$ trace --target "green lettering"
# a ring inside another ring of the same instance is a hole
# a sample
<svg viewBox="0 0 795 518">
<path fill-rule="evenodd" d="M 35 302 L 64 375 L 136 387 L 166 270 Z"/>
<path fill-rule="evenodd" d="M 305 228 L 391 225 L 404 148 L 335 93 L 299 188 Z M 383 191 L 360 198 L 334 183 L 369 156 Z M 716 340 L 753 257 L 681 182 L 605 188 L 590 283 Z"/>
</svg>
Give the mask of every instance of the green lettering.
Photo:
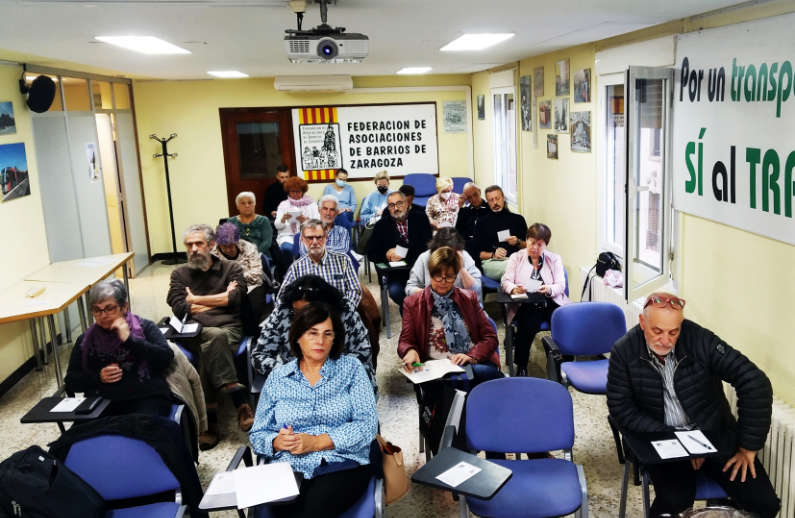
<svg viewBox="0 0 795 518">
<path fill-rule="evenodd" d="M 778 184 L 779 170 L 779 160 L 778 155 L 774 149 L 770 149 L 765 152 L 762 165 L 762 210 L 769 213 L 769 194 L 773 192 L 773 212 L 780 215 L 780 189 Z"/>
<path fill-rule="evenodd" d="M 795 195 L 795 184 L 793 181 L 793 168 L 795 168 L 795 150 L 789 154 L 785 164 L 785 216 L 791 218 L 792 218 L 793 195 Z"/>
<path fill-rule="evenodd" d="M 756 148 L 746 148 L 746 160 L 749 165 L 749 183 L 750 205 L 752 209 L 756 208 L 756 166 L 759 164 L 761 156 L 760 149 Z"/>
<path fill-rule="evenodd" d="M 697 183 L 696 172 L 691 158 L 694 153 L 695 155 L 695 142 L 688 142 L 686 146 L 685 157 L 687 167 L 690 177 L 685 184 L 685 191 L 688 193 L 692 193 L 695 191 Z"/>
<path fill-rule="evenodd" d="M 754 65 L 749 65 L 746 70 L 745 75 L 744 90 L 745 102 L 752 102 L 754 99 L 754 92 L 756 89 L 757 84 L 756 81 L 756 70 Z"/>
</svg>

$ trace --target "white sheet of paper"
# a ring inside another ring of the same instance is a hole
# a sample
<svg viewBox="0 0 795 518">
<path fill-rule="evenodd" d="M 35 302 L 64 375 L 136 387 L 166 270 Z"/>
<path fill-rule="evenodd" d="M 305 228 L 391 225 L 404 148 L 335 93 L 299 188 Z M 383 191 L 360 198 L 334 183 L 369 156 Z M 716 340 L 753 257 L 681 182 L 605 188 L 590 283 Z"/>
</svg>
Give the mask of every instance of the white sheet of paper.
<svg viewBox="0 0 795 518">
<path fill-rule="evenodd" d="M 544 283 L 540 280 L 530 279 L 524 282 L 525 288 L 527 293 L 533 293 L 537 292 L 542 285 Z"/>
<path fill-rule="evenodd" d="M 718 451 L 716 449 L 705 435 L 699 430 L 690 430 L 688 431 L 679 431 L 675 432 L 675 435 L 690 454 L 699 454 L 715 452 Z"/>
<path fill-rule="evenodd" d="M 178 333 L 182 333 L 183 325 L 180 319 L 179 319 L 175 316 L 172 315 L 170 318 L 169 323 Z"/>
<path fill-rule="evenodd" d="M 463 368 L 457 365 L 453 364 L 451 360 L 446 359 L 430 360 L 423 363 L 421 370 L 414 372 L 408 372 L 402 367 L 399 368 L 400 372 L 416 384 L 422 383 L 440 378 L 449 373 L 465 372 Z"/>
<path fill-rule="evenodd" d="M 170 328 L 168 327 L 159 327 L 159 329 L 164 335 L 168 332 Z"/>
<path fill-rule="evenodd" d="M 400 245 L 396 245 L 395 250 L 395 252 L 399 257 L 404 258 L 407 256 L 408 250 L 406 247 Z"/>
<path fill-rule="evenodd" d="M 464 461 L 462 461 L 435 477 L 436 478 L 451 487 L 456 487 L 472 477 L 482 470 L 482 469 Z"/>
<path fill-rule="evenodd" d="M 68 397 L 63 399 L 53 407 L 50 411 L 55 413 L 66 412 L 71 412 L 75 410 L 85 399 L 85 397 Z"/>
<path fill-rule="evenodd" d="M 407 266 L 407 263 L 405 261 L 401 260 L 402 261 L 392 261 L 388 262 L 389 266 L 392 267 L 402 267 Z"/>
<path fill-rule="evenodd" d="M 271 464 L 259 465 L 234 471 L 235 478 L 236 502 L 239 510 L 263 503 L 286 499 L 299 495 L 299 490 L 290 464 L 285 462 L 276 462 Z"/>
<path fill-rule="evenodd" d="M 688 457 L 688 453 L 677 439 L 668 439 L 670 440 L 651 441 L 652 446 L 654 447 L 661 459 L 665 459 L 683 457 Z"/>
<path fill-rule="evenodd" d="M 182 333 L 192 333 L 197 331 L 199 325 L 196 321 L 192 323 L 185 323 L 182 327 Z"/>
<path fill-rule="evenodd" d="M 512 299 L 517 300 L 521 300 L 529 298 L 527 297 L 529 296 L 525 293 L 519 293 L 515 294 L 512 294 L 510 295 Z"/>
<path fill-rule="evenodd" d="M 212 509 L 236 506 L 236 495 L 234 471 L 230 472 L 220 472 L 215 475 L 206 491 L 199 505 L 199 509 Z"/>
<path fill-rule="evenodd" d="M 500 242 L 505 242 L 511 235 L 510 230 L 507 229 L 505 230 L 498 231 L 497 235 L 499 243 Z"/>
</svg>

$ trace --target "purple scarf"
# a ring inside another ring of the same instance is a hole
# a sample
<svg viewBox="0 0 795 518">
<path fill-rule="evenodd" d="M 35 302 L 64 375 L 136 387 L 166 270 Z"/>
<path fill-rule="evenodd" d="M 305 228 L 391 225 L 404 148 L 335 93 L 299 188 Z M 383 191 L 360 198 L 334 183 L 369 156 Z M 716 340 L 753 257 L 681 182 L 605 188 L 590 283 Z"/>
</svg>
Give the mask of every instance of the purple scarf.
<svg viewBox="0 0 795 518">
<path fill-rule="evenodd" d="M 85 332 L 82 343 L 82 366 L 84 371 L 91 372 L 92 370 L 89 366 L 89 359 L 96 364 L 103 366 L 116 362 L 124 371 L 129 372 L 137 365 L 137 372 L 139 380 L 149 379 L 150 375 L 147 360 L 138 361 L 133 353 L 122 343 L 115 330 L 107 330 L 94 323 Z M 144 340 L 145 336 L 139 317 L 128 312 L 125 319 L 130 329 L 130 338 Z"/>
</svg>

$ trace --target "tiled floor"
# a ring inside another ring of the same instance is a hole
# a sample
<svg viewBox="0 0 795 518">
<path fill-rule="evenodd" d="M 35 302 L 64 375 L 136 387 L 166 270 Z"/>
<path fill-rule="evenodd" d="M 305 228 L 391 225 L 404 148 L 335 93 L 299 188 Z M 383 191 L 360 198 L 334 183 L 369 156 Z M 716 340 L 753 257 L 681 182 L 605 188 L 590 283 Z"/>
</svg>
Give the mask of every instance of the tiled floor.
<svg viewBox="0 0 795 518">
<path fill-rule="evenodd" d="M 614 444 L 606 420 L 607 411 L 604 396 L 592 396 L 573 392 L 576 436 L 574 451 L 575 461 L 584 465 L 589 493 L 589 517 L 610 518 L 618 516 L 621 468 L 617 461 Z M 412 473 L 424 463 L 424 454 L 418 452 L 417 407 L 412 388 L 397 371 L 398 359 L 395 353 L 399 328 L 397 308 L 392 305 L 392 338 L 388 339 L 382 330 L 377 376 L 381 394 L 378 407 L 383 435 L 403 448 L 408 472 Z M 37 400 L 55 391 L 52 369 L 51 365 L 43 371 L 31 373 L 0 399 L 0 460 L 13 452 L 33 444 L 46 445 L 58 437 L 58 430 L 55 424 L 20 424 L 19 419 Z M 157 263 L 144 270 L 138 278 L 131 280 L 132 308 L 138 315 L 155 320 L 168 313 L 165 297 L 172 267 Z M 458 507 L 449 494 L 413 484 L 410 493 L 401 500 L 386 508 L 389 517 L 458 517 Z M 199 474 L 205 488 L 215 472 L 224 469 L 239 445 L 247 444 L 247 435 L 236 429 L 232 406 L 228 404 L 222 407 L 221 421 L 228 424 L 218 447 L 200 454 Z M 630 486 L 627 517 L 642 517 L 640 490 Z M 531 360 L 530 375 L 544 376 L 544 360 L 535 343 Z M 500 321 L 499 307 L 487 301 L 486 309 Z M 212 514 L 219 517 L 235 517 L 234 512 Z M 378 299 L 378 285 L 370 287 Z M 499 336 L 503 337 L 504 329 L 500 323 Z M 64 358 L 69 351 L 63 350 Z"/>
</svg>

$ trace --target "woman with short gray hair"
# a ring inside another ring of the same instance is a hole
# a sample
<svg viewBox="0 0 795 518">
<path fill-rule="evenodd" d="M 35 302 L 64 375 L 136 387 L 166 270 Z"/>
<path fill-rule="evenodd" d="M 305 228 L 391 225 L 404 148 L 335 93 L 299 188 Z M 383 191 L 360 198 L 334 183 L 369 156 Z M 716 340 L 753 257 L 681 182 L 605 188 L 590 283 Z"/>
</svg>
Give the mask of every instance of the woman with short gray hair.
<svg viewBox="0 0 795 518">
<path fill-rule="evenodd" d="M 249 191 L 243 191 L 238 194 L 235 199 L 236 207 L 238 211 L 238 215 L 229 218 L 228 222 L 232 223 L 240 230 L 240 238 L 257 246 L 258 252 L 264 254 L 270 258 L 270 249 L 273 238 L 273 227 L 270 220 L 266 217 L 255 213 L 256 205 L 256 197 L 254 193 Z"/>
<path fill-rule="evenodd" d="M 118 278 L 99 282 L 89 290 L 88 299 L 95 321 L 77 340 L 72 351 L 65 379 L 65 387 L 68 392 L 81 392 L 87 395 L 97 395 L 110 399 L 111 403 L 103 415 L 115 415 L 133 413 L 142 413 L 167 416 L 174 400 L 164 375 L 173 358 L 173 353 L 162 334 L 154 322 L 139 317 L 129 311 L 128 296 L 123 283 Z"/>
</svg>

